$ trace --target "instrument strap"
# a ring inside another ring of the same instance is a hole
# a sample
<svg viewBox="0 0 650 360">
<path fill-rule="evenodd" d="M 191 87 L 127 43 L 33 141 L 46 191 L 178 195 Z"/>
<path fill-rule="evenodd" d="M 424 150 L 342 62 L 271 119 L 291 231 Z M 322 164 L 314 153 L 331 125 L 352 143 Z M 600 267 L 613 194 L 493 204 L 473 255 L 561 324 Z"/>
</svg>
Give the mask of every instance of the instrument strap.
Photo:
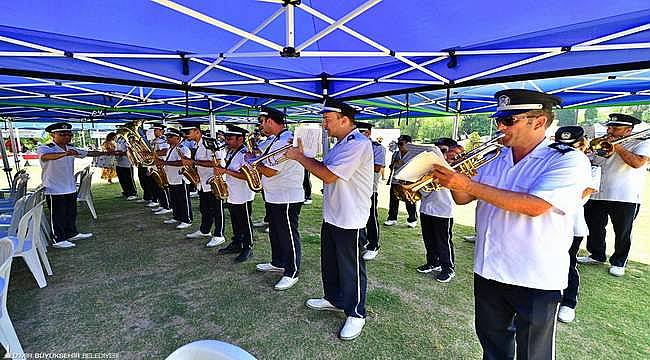
<svg viewBox="0 0 650 360">
<path fill-rule="evenodd" d="M 225 168 L 227 169 L 231 163 L 237 153 L 242 149 L 243 149 L 244 145 L 242 144 L 234 151 L 231 153 L 229 150 L 228 154 L 227 158 L 225 162 Z"/>
<path fill-rule="evenodd" d="M 276 136 L 266 148 L 262 155 L 261 156 L 267 155 L 270 152 L 271 148 L 276 141 L 280 139 L 280 137 L 284 132 L 288 131 L 285 127 L 283 130 L 279 132 Z"/>
</svg>

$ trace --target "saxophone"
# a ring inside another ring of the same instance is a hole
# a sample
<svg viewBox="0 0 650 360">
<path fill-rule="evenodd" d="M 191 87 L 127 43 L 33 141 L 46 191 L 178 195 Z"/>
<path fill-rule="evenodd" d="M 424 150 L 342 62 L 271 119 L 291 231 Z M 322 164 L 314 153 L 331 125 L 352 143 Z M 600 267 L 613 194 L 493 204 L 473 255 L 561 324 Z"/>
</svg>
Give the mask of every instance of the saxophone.
<svg viewBox="0 0 650 360">
<path fill-rule="evenodd" d="M 169 185 L 169 183 L 163 166 L 157 154 L 158 148 L 158 144 L 156 144 L 153 153 L 155 160 L 154 162 L 155 168 L 150 168 L 150 175 L 153 179 L 157 186 L 162 189 L 166 189 Z"/>
<path fill-rule="evenodd" d="M 251 162 L 246 161 L 240 170 L 246 178 L 247 183 L 249 187 L 252 191 L 257 192 L 261 191 L 263 188 L 261 180 L 261 174 L 259 171 L 258 167 L 262 161 L 276 156 L 282 154 L 284 155 L 291 147 L 294 147 L 292 142 L 275 150 L 265 155 L 256 158 Z M 273 162 L 276 164 L 280 163 L 288 159 L 283 156 Z"/>
<path fill-rule="evenodd" d="M 195 186 L 199 184 L 200 182 L 200 178 L 198 173 L 196 169 L 193 165 L 187 166 L 183 165 L 179 171 L 179 174 L 183 175 L 189 182 Z M 181 145 L 179 144 L 176 148 L 176 150 L 181 160 L 184 158 L 184 157 L 179 147 Z"/>
<path fill-rule="evenodd" d="M 206 182 L 210 185 L 213 195 L 218 199 L 225 200 L 228 198 L 229 194 L 227 183 L 221 174 L 210 177 Z M 213 163 L 214 167 L 218 166 L 216 159 L 216 151 L 213 151 Z"/>
</svg>

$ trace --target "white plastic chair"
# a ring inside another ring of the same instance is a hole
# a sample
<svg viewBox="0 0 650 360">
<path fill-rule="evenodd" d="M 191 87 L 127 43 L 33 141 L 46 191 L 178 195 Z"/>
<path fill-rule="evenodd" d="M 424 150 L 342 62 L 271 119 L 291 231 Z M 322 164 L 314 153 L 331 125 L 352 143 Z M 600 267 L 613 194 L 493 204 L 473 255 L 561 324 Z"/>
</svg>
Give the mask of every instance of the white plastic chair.
<svg viewBox="0 0 650 360">
<path fill-rule="evenodd" d="M 94 170 L 89 168 L 86 172 L 81 175 L 81 178 L 77 196 L 77 201 L 86 203 L 94 219 L 97 219 L 96 209 L 95 211 L 94 204 L 91 189 L 92 181 L 92 177 Z"/>
<path fill-rule="evenodd" d="M 49 262 L 44 251 L 39 251 L 39 247 L 38 243 L 41 242 L 41 230 L 40 225 L 43 209 L 43 203 L 42 201 L 24 214 L 19 223 L 18 230 L 16 236 L 10 236 L 4 237 L 12 241 L 15 250 L 14 257 L 22 257 L 35 278 L 40 288 L 48 286 L 39 259 L 39 254 L 43 260 L 45 265 L 51 273 L 51 270 Z"/>
<path fill-rule="evenodd" d="M 216 340 L 200 340 L 182 346 L 176 350 L 165 359 L 168 360 L 255 360 L 256 358 L 244 350 L 234 345 Z"/>
<path fill-rule="evenodd" d="M 21 359 L 25 358 L 23 350 L 14 328 L 8 314 L 6 305 L 8 288 L 13 254 L 13 243 L 7 239 L 0 239 L 0 288 L 2 292 L 2 297 L 0 307 L 0 342 L 7 352 L 7 358 L 17 358 Z"/>
</svg>

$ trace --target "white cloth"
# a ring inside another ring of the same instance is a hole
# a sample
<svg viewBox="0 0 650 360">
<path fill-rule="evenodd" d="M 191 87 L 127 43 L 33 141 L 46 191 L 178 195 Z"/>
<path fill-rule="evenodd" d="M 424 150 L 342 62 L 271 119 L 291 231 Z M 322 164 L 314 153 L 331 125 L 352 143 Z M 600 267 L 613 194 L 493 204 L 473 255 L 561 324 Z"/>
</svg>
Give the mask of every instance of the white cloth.
<svg viewBox="0 0 650 360">
<path fill-rule="evenodd" d="M 254 199 L 255 194 L 249 187 L 246 181 L 226 174 L 224 177 L 228 187 L 229 196 L 227 201 L 231 204 L 242 204 Z M 227 169 L 238 172 L 245 162 L 245 156 L 248 150 L 244 147 L 238 151 L 230 150 L 226 156 L 226 164 L 228 164 Z M 228 160 L 231 158 L 232 156 L 232 160 Z"/>
<path fill-rule="evenodd" d="M 392 152 L 391 160 L 391 164 L 394 164 L 395 161 L 404 159 L 408 154 L 408 152 L 406 152 L 403 156 L 401 153 L 398 148 L 393 154 Z M 401 168 L 405 165 L 405 163 L 398 166 L 394 165 L 392 172 L 393 176 L 391 180 L 391 184 L 399 184 L 399 180 L 395 178 L 395 176 L 394 175 L 398 173 Z"/>
<path fill-rule="evenodd" d="M 176 166 L 165 165 L 164 167 L 167 178 L 170 185 L 179 185 L 183 183 L 189 184 L 189 180 L 185 179 L 183 175 L 179 173 L 182 167 Z M 185 158 L 190 158 L 191 154 L 190 149 L 183 144 L 179 144 L 178 146 L 174 147 L 170 147 L 166 157 L 165 161 L 180 161 L 180 157 L 178 153 L 179 149 Z"/>
<path fill-rule="evenodd" d="M 373 152 L 370 140 L 355 129 L 328 151 L 323 160 L 323 164 L 338 177 L 333 183 L 324 185 L 323 215 L 324 221 L 343 229 L 356 229 L 365 228 L 370 213 L 373 178 Z"/>
<path fill-rule="evenodd" d="M 287 160 L 278 164 L 273 164 L 274 158 L 264 160 L 264 165 L 277 171 L 277 174 L 271 177 L 262 176 L 262 182 L 265 201 L 269 203 L 278 204 L 295 203 L 304 201 L 304 190 L 302 185 L 304 174 L 304 169 L 302 165 L 294 160 Z M 262 153 L 264 155 L 272 152 L 291 143 L 293 135 L 290 131 L 284 130 L 274 138 Z M 280 154 L 275 159 L 282 157 L 284 155 Z"/>
<path fill-rule="evenodd" d="M 372 141 L 373 159 L 374 165 L 379 166 L 385 166 L 385 161 L 386 149 L 380 144 L 378 142 Z M 373 192 L 378 192 L 378 185 L 380 178 L 380 172 L 374 172 L 373 180 Z M 374 167 L 373 170 L 374 171 Z"/>
<path fill-rule="evenodd" d="M 601 166 L 601 183 L 599 192 L 590 197 L 594 200 L 603 200 L 616 201 L 641 204 L 642 194 L 645 185 L 646 165 L 636 169 L 626 164 L 619 155 L 615 153 L 610 158 L 603 158 L 595 155 L 594 163 Z M 650 157 L 650 140 L 640 141 L 631 141 L 622 145 L 626 149 L 637 155 Z"/>
<path fill-rule="evenodd" d="M 42 183 L 45 188 L 45 194 L 52 195 L 60 195 L 74 193 L 77 191 L 74 175 L 74 156 L 66 156 L 59 159 L 46 161 L 40 160 L 42 171 L 41 175 L 42 179 Z M 46 145 L 38 146 L 37 153 L 41 156 L 46 154 L 66 152 L 68 150 L 75 150 L 79 155 L 75 157 L 81 158 L 87 156 L 87 151 L 69 145 L 63 148 L 53 142 Z"/>
<path fill-rule="evenodd" d="M 163 150 L 168 150 L 170 147 L 166 140 L 164 136 L 159 137 L 152 140 L 153 149 L 156 151 Z M 165 160 L 166 156 L 167 155 L 158 155 L 159 159 Z"/>
<path fill-rule="evenodd" d="M 121 156 L 117 156 L 117 162 L 116 166 L 119 167 L 124 167 L 128 168 L 132 167 L 132 165 L 127 155 L 126 154 Z M 124 139 L 122 138 L 121 138 L 116 141 L 116 151 L 120 151 L 126 153 L 128 149 L 127 145 Z"/>
<path fill-rule="evenodd" d="M 438 191 L 426 192 L 422 191 L 420 192 L 422 196 L 420 204 L 420 212 L 427 215 L 443 218 L 453 218 L 453 207 L 454 201 L 450 189 L 443 188 Z"/>
<path fill-rule="evenodd" d="M 200 184 L 198 186 L 199 191 L 207 192 L 211 192 L 211 187 L 207 182 L 214 174 L 212 167 L 207 167 L 196 165 L 196 168 L 199 175 L 200 180 Z M 213 161 L 213 151 L 205 147 L 205 140 L 202 138 L 198 143 L 194 156 L 194 160 L 203 161 Z M 223 159 L 223 151 L 216 151 L 216 160 L 218 164 L 222 165 L 221 159 Z"/>
<path fill-rule="evenodd" d="M 590 167 L 583 154 L 574 150 L 563 154 L 549 146 L 548 140 L 544 140 L 534 149 L 516 164 L 513 164 L 512 152 L 510 148 L 504 148 L 497 158 L 480 168 L 474 180 L 501 189 L 533 195 L 552 205 L 551 209 L 538 216 L 534 217 L 501 209 L 481 200 L 477 202 L 476 216 L 477 239 L 475 249 L 475 273 L 485 278 L 508 284 L 544 290 L 560 290 L 566 288 L 569 263 L 568 251 L 572 242 L 574 217 L 583 191 L 590 183 Z"/>
<path fill-rule="evenodd" d="M 589 198 L 589 197 L 580 200 L 580 203 L 575 216 L 575 221 L 573 231 L 573 237 L 585 237 L 589 235 L 589 231 L 586 222 L 584 214 L 584 205 Z M 601 168 L 598 166 L 591 166 L 591 184 L 587 187 L 592 189 L 596 192 L 600 191 L 599 190 L 601 175 Z"/>
</svg>

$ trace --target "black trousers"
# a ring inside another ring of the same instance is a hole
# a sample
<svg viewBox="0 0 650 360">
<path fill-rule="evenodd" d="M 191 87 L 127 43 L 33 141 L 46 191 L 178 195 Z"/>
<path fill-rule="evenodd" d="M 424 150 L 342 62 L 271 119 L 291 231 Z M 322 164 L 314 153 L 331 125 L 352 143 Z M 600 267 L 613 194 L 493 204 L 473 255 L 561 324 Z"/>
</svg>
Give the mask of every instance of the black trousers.
<svg viewBox="0 0 650 360">
<path fill-rule="evenodd" d="M 422 235 L 426 251 L 426 256 L 427 264 L 444 268 L 454 269 L 455 257 L 452 238 L 453 218 L 434 217 L 420 212 L 420 219 L 422 231 Z"/>
<path fill-rule="evenodd" d="M 223 237 L 224 236 L 223 232 L 225 224 L 224 210 L 223 201 L 215 197 L 211 191 L 203 192 L 205 191 L 199 191 L 199 208 L 201 215 L 201 220 L 200 231 L 205 234 L 210 233 L 213 225 L 215 229 L 213 236 Z"/>
<path fill-rule="evenodd" d="M 515 359 L 515 341 L 516 343 L 516 360 L 555 359 L 555 334 L 556 318 L 561 294 L 561 290 L 541 290 L 506 284 L 484 278 L 474 273 L 475 317 L 475 326 L 477 335 L 483 349 L 483 359 Z M 514 318 L 514 332 L 512 326 Z"/>
<path fill-rule="evenodd" d="M 568 274 L 568 283 L 567 287 L 563 292 L 561 305 L 575 309 L 577 305 L 580 279 L 577 264 L 577 254 L 583 237 L 574 237 L 573 242 L 569 250 L 570 264 Z"/>
<path fill-rule="evenodd" d="M 165 209 L 171 209 L 171 200 L 170 189 L 169 187 L 163 188 L 156 186 L 157 198 L 160 206 Z"/>
<path fill-rule="evenodd" d="M 152 177 L 148 175 L 148 168 L 140 166 L 138 168 L 138 178 L 141 186 L 143 190 L 143 199 L 149 201 L 156 201 L 157 197 L 157 193 L 155 188 L 157 187 Z"/>
<path fill-rule="evenodd" d="M 136 196 L 137 193 L 133 176 L 133 167 L 121 167 L 117 166 L 116 169 L 117 176 L 122 189 L 122 194 L 127 197 L 130 196 Z"/>
<path fill-rule="evenodd" d="M 631 234 L 633 223 L 639 211 L 640 204 L 614 201 L 596 200 L 589 200 L 585 205 L 585 218 L 589 231 L 589 235 L 587 238 L 587 249 L 590 253 L 592 258 L 601 261 L 606 261 L 606 227 L 609 217 L 611 220 L 615 235 L 615 247 L 614 252 L 609 259 L 610 265 L 624 267 L 627 261 L 631 244 Z"/>
<path fill-rule="evenodd" d="M 272 259 L 271 263 L 276 266 L 285 268 L 284 276 L 293 278 L 298 277 L 300 268 L 301 256 L 301 241 L 299 231 L 299 218 L 302 202 L 297 203 L 277 204 L 268 203 L 269 227 L 269 236 L 271 244 Z"/>
<path fill-rule="evenodd" d="M 232 230 L 233 230 L 233 239 L 232 243 L 238 247 L 244 249 L 249 249 L 253 247 L 252 225 L 249 208 L 250 209 L 251 202 L 240 204 L 228 204 L 228 208 L 230 213 Z"/>
<path fill-rule="evenodd" d="M 310 175 L 309 171 L 305 170 L 304 173 L 303 184 L 303 188 L 305 196 L 305 199 L 311 199 L 311 195 L 312 189 L 310 179 Z"/>
<path fill-rule="evenodd" d="M 394 188 L 401 185 L 395 184 L 391 184 L 390 191 L 389 205 L 388 218 L 387 220 L 397 220 L 398 213 L 399 207 L 399 201 L 394 194 Z M 417 221 L 416 211 L 416 207 L 415 203 L 405 202 L 406 207 L 408 215 L 407 221 L 412 222 Z"/>
<path fill-rule="evenodd" d="M 77 197 L 76 191 L 75 193 L 59 195 L 47 195 L 47 202 L 50 212 L 50 221 L 52 229 L 54 242 L 64 241 L 78 234 L 76 226 L 77 209 L 77 205 L 76 201 Z"/>
<path fill-rule="evenodd" d="M 367 276 L 365 262 L 361 256 L 365 241 L 365 229 L 343 229 L 323 221 L 321 229 L 321 264 L 324 298 L 337 307 L 345 310 L 346 316 L 365 318 L 366 314 L 365 303 L 366 298 Z"/>
<path fill-rule="evenodd" d="M 380 234 L 378 218 L 377 202 L 378 198 L 378 193 L 375 191 L 371 197 L 371 203 L 370 214 L 366 226 L 367 242 L 365 246 L 367 250 L 378 250 L 380 246 L 379 245 L 379 238 Z"/>
<path fill-rule="evenodd" d="M 173 218 L 180 222 L 188 223 L 192 223 L 193 216 L 192 215 L 192 210 L 188 185 L 184 183 L 177 185 L 170 185 L 171 204 L 173 212 Z"/>
</svg>

